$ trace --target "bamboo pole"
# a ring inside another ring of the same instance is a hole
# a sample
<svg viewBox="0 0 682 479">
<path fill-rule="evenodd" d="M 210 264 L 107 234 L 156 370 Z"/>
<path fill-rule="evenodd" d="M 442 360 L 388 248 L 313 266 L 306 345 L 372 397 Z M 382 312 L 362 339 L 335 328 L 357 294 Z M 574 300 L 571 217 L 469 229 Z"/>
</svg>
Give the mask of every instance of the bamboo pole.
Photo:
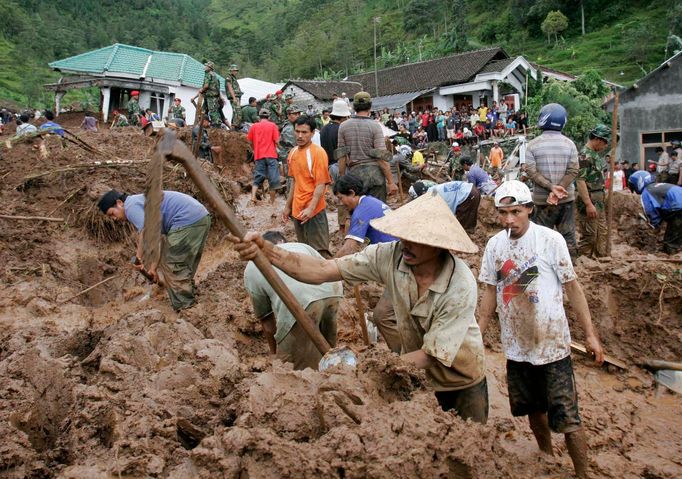
<svg viewBox="0 0 682 479">
<path fill-rule="evenodd" d="M 613 212 L 613 199 L 614 169 L 617 145 L 618 137 L 618 115 L 619 93 L 618 91 L 615 92 L 614 105 L 612 119 L 612 129 L 611 154 L 609 168 L 610 179 L 609 184 L 607 202 L 607 255 L 611 257 L 612 245 L 612 234 Z"/>
<path fill-rule="evenodd" d="M 42 221 L 59 222 L 63 222 L 66 220 L 63 218 L 58 218 L 38 216 L 20 216 L 4 215 L 0 215 L 0 218 L 4 219 L 13 220 Z"/>
<path fill-rule="evenodd" d="M 72 296 L 67 299 L 60 301 L 59 300 L 59 304 L 63 304 L 69 302 L 74 299 L 94 289 L 99 286 L 104 284 L 111 280 L 119 277 L 121 275 L 114 275 L 103 280 L 83 290 L 75 295 Z"/>
</svg>

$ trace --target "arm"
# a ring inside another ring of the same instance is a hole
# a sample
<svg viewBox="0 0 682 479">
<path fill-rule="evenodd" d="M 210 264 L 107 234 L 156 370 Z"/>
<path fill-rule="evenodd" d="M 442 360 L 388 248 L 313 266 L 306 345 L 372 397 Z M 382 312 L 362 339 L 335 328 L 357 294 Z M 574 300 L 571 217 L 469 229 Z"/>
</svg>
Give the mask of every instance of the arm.
<svg viewBox="0 0 682 479">
<path fill-rule="evenodd" d="M 496 302 L 496 285 L 486 284 L 480 306 L 478 323 L 482 336 L 485 331 L 489 322 L 495 318 Z"/>
<path fill-rule="evenodd" d="M 566 172 L 562 178 L 558 183 L 564 188 L 568 188 L 575 179 L 577 178 L 579 170 L 578 155 L 577 150 L 573 144 L 571 158 L 567 166 Z"/>
<path fill-rule="evenodd" d="M 260 249 L 272 264 L 293 278 L 301 282 L 312 284 L 341 281 L 342 277 L 335 260 L 326 260 L 305 254 L 295 253 L 276 247 L 273 243 L 266 241 L 257 233 L 250 232 L 242 240 L 232 235 L 227 236 L 229 240 L 235 243 L 234 248 L 239 253 L 241 261 L 249 261 L 255 259 Z"/>
<path fill-rule="evenodd" d="M 277 344 L 275 339 L 276 327 L 276 321 L 273 313 L 271 313 L 261 319 L 261 325 L 268 344 L 269 348 L 271 354 L 276 354 L 277 350 Z"/>
<path fill-rule="evenodd" d="M 362 243 L 350 238 L 346 238 L 341 248 L 336 252 L 335 258 L 339 258 L 345 256 L 355 253 L 361 250 Z"/>
<path fill-rule="evenodd" d="M 390 170 L 390 166 L 388 162 L 384 160 L 377 160 L 380 168 L 382 171 L 386 179 L 388 187 L 388 194 L 390 195 L 396 193 L 398 189 L 397 185 L 393 182 L 393 178 Z"/>
<path fill-rule="evenodd" d="M 290 215 L 291 217 L 292 209 L 293 199 L 295 188 L 295 179 L 291 176 L 291 183 L 284 210 L 283 213 L 282 218 L 284 222 L 288 222 Z"/>
<path fill-rule="evenodd" d="M 551 191 L 553 184 L 545 177 L 537 171 L 537 166 L 536 161 L 532 152 L 529 147 L 526 151 L 526 158 L 527 172 L 529 176 L 535 184 L 547 190 Z"/>
<path fill-rule="evenodd" d="M 313 196 L 307 207 L 302 211 L 300 219 L 302 223 L 304 223 L 311 219 L 314 211 L 323 195 L 326 189 L 326 183 L 320 183 L 316 185 L 313 194 Z"/>
<path fill-rule="evenodd" d="M 601 365 L 604 360 L 604 352 L 592 324 L 589 308 L 581 286 L 577 280 L 572 280 L 564 284 L 569 301 L 576 312 L 577 318 L 584 330 L 586 337 L 586 343 L 587 350 L 593 354 L 597 364 Z"/>
<path fill-rule="evenodd" d="M 586 183 L 581 177 L 576 180 L 576 184 L 579 196 L 585 205 L 588 218 L 595 218 L 598 216 L 597 211 L 595 207 L 590 198 Z"/>
<path fill-rule="evenodd" d="M 225 81 L 228 91 L 229 94 L 232 99 L 232 101 L 236 101 L 236 95 L 232 86 L 230 82 Z"/>
<path fill-rule="evenodd" d="M 409 353 L 403 354 L 400 356 L 402 360 L 413 365 L 418 368 L 423 369 L 428 369 L 434 366 L 436 361 L 432 356 L 430 356 L 421 349 Z"/>
</svg>

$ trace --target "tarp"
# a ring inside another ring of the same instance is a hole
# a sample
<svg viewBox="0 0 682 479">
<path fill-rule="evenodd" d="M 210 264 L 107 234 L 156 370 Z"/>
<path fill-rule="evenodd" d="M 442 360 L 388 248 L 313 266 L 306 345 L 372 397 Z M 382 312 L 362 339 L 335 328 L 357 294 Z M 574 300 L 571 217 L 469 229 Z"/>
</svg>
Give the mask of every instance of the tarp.
<svg viewBox="0 0 682 479">
<path fill-rule="evenodd" d="M 426 93 L 433 91 L 432 88 L 428 90 L 425 90 L 413 92 L 396 94 L 392 95 L 380 96 L 372 98 L 372 109 L 376 111 L 386 108 L 391 109 L 400 109 L 416 98 Z"/>
<path fill-rule="evenodd" d="M 282 88 L 284 84 L 280 83 L 272 83 L 248 77 L 246 78 L 237 79 L 242 92 L 241 105 L 243 106 L 248 104 L 249 97 L 254 97 L 258 100 L 264 99 L 267 94 L 273 94 L 278 90 Z"/>
</svg>

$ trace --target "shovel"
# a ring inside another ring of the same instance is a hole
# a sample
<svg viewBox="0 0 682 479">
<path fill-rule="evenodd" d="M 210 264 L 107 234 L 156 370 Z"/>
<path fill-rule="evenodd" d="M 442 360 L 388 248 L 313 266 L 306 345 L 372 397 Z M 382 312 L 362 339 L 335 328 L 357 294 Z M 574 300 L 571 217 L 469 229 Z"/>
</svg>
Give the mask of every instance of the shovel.
<svg viewBox="0 0 682 479">
<path fill-rule="evenodd" d="M 253 262 L 301 326 L 318 350 L 323 356 L 319 364 L 319 370 L 323 371 L 328 368 L 340 364 L 352 367 L 357 366 L 357 358 L 353 351 L 346 347 L 332 349 L 322 334 L 292 293 L 283 282 L 264 253 L 259 250 L 257 255 Z M 192 153 L 184 143 L 177 141 L 173 131 L 165 129 L 160 132 L 161 137 L 156 146 L 156 151 L 162 154 L 166 159 L 181 163 L 192 180 L 220 219 L 234 236 L 242 239 L 246 232 L 243 226 L 232 210 L 225 202 Z"/>
</svg>

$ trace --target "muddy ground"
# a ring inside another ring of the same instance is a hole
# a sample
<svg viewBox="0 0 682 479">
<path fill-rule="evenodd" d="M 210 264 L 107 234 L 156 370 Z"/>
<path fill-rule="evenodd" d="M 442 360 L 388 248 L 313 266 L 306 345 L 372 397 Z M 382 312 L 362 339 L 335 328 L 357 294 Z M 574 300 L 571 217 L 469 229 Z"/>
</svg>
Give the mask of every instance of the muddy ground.
<svg viewBox="0 0 682 479">
<path fill-rule="evenodd" d="M 96 155 L 52 137 L 47 140 L 48 158 L 41 158 L 36 145 L 24 143 L 0 152 L 0 214 L 63 218 L 54 222 L 0 220 L 0 473 L 2 478 L 233 477 L 464 477 L 571 477 L 570 461 L 561 437 L 557 435 L 554 458 L 539 454 L 525 420 L 510 417 L 503 360 L 496 327 L 486 333 L 488 378 L 491 404 L 490 419 L 486 427 L 465 422 L 440 410 L 421 373 L 400 363 L 381 343 L 370 348 L 362 347 L 350 295 L 342 302 L 338 337 L 360 354 L 360 365 L 355 371 L 297 372 L 270 357 L 241 280 L 243 271 L 220 225 L 213 227 L 199 272 L 199 304 L 179 315 L 171 311 L 163 291 L 146 284 L 127 264 L 133 252 L 130 231 L 106 220 L 93 208 L 93 198 L 110 187 L 136 193 L 143 189 L 146 163 L 155 142 L 132 129 L 80 134 L 73 119 L 75 133 L 102 152 Z M 606 351 L 629 364 L 629 370 L 593 367 L 587 359 L 576 356 L 576 375 L 594 477 L 671 478 L 682 476 L 682 400 L 654 383 L 651 374 L 635 365 L 646 357 L 679 361 L 682 356 L 682 267 L 658 252 L 660 237 L 637 218 L 638 198 L 624 193 L 616 198 L 616 238 L 612 261 L 579 260 L 577 270 Z M 220 139 L 227 152 L 219 166 L 204 165 L 214 183 L 250 229 L 282 228 L 293 239 L 292 228 L 279 220 L 283 197 L 275 205 L 251 204 L 243 193 L 245 141 L 238 134 L 229 134 Z M 484 200 L 474 241 L 482 248 L 496 228 L 492 204 Z M 197 195 L 197 191 L 178 166 L 167 165 L 164 187 Z M 381 293 L 377 286 L 362 286 L 363 296 L 371 306 Z M 108 283 L 73 299 L 78 292 L 109 277 Z M 477 275 L 479 255 L 464 256 Z M 573 337 L 580 342 L 582 333 L 571 317 Z M 338 237 L 331 213 L 332 233 Z"/>
</svg>

